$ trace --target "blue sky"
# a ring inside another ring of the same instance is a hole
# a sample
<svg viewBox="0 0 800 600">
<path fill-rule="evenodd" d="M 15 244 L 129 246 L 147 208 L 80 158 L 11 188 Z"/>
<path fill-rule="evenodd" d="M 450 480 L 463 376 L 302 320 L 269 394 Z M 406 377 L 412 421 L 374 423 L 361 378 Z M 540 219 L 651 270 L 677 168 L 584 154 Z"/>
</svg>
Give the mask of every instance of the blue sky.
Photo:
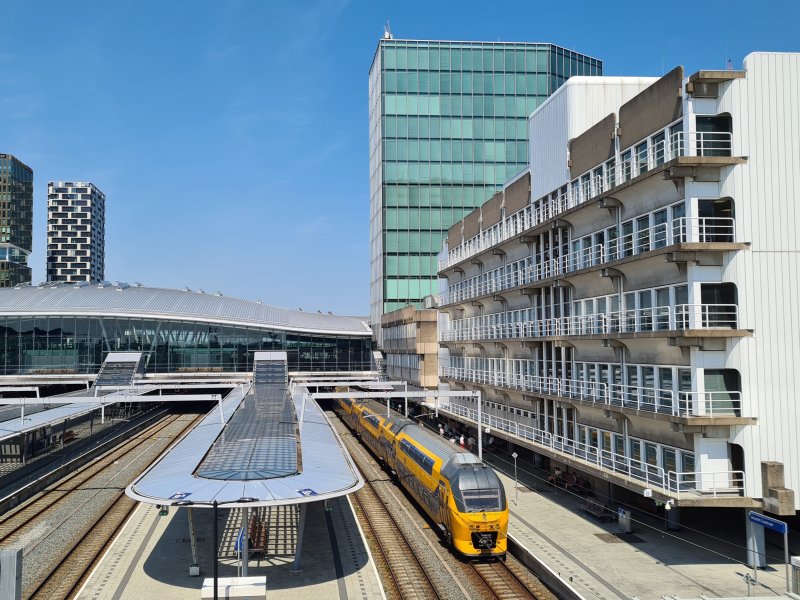
<svg viewBox="0 0 800 600">
<path fill-rule="evenodd" d="M 369 297 L 367 73 L 386 19 L 397 38 L 552 42 L 603 59 L 606 75 L 659 75 L 682 63 L 690 72 L 700 68 L 724 68 L 728 57 L 738 69 L 744 56 L 753 50 L 800 51 L 800 2 L 699 1 L 694 3 L 630 2 L 398 2 L 322 0 L 317 2 L 116 0 L 112 2 L 1 0 L 2 32 L 0 36 L 0 152 L 12 153 L 35 169 L 34 251 L 30 261 L 36 282 L 44 279 L 47 181 L 54 180 L 91 180 L 107 194 L 106 278 L 169 287 L 189 286 L 288 307 L 368 315 Z"/>
</svg>

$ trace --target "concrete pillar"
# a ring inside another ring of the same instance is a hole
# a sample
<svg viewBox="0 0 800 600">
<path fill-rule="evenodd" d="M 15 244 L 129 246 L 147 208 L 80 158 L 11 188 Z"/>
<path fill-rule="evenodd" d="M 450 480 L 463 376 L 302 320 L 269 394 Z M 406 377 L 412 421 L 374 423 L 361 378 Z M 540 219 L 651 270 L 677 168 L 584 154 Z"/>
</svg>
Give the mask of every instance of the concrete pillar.
<svg viewBox="0 0 800 600">
<path fill-rule="evenodd" d="M 749 519 L 747 511 L 744 514 L 746 521 L 747 553 L 747 564 L 752 568 L 765 568 L 767 565 L 765 553 L 765 541 L 764 528 L 758 525 L 754 525 Z"/>
<path fill-rule="evenodd" d="M 22 587 L 22 571 L 23 549 L 19 548 L 17 549 L 6 549 L 0 550 L 0 598 L 11 600 L 20 600 Z"/>
</svg>

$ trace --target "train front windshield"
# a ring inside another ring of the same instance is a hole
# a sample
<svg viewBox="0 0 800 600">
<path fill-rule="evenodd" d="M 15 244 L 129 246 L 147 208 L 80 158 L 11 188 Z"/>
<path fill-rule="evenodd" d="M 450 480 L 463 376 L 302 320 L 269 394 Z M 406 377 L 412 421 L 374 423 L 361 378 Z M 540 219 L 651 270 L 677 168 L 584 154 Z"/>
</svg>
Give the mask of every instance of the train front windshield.
<svg viewBox="0 0 800 600">
<path fill-rule="evenodd" d="M 498 512 L 502 510 L 500 491 L 496 489 L 486 489 L 484 490 L 463 490 L 462 494 L 464 502 L 465 512 Z"/>
<path fill-rule="evenodd" d="M 490 468 L 481 465 L 480 467 L 469 466 L 458 469 L 454 484 L 454 498 L 460 511 L 469 513 L 480 512 L 499 512 L 505 510 L 506 502 L 504 490 L 495 472 Z"/>
</svg>

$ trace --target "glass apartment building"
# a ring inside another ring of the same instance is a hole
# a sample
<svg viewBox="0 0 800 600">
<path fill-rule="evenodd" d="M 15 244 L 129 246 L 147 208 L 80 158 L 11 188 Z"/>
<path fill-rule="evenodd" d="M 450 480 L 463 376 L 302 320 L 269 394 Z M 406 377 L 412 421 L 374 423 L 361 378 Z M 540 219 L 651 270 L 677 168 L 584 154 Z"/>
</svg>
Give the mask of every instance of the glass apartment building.
<svg viewBox="0 0 800 600">
<path fill-rule="evenodd" d="M 12 287 L 18 284 L 31 281 L 31 270 L 27 263 L 32 249 L 33 195 L 33 170 L 12 155 L 0 153 L 0 287 Z"/>
<path fill-rule="evenodd" d="M 528 159 L 528 116 L 571 75 L 602 75 L 602 61 L 549 44 L 396 40 L 387 35 L 379 42 L 369 74 L 371 324 L 379 332 L 381 315 L 408 305 L 421 307 L 423 297 L 437 292 L 437 257 L 448 228 L 490 197 L 502 184 L 526 167 Z"/>
</svg>

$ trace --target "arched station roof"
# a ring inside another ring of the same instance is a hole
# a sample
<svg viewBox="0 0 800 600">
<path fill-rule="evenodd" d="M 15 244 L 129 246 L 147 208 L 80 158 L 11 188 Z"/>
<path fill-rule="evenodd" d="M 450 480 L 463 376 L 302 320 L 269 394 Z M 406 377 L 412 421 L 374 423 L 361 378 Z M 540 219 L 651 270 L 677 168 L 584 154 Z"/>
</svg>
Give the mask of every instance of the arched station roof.
<svg viewBox="0 0 800 600">
<path fill-rule="evenodd" d="M 206 321 L 214 323 L 301 332 L 341 335 L 371 336 L 371 332 L 366 317 L 354 317 L 286 309 L 246 300 L 198 291 L 170 289 L 105 282 L 101 284 L 47 284 L 0 289 L 0 316 L 123 316 L 141 318 Z"/>
</svg>

